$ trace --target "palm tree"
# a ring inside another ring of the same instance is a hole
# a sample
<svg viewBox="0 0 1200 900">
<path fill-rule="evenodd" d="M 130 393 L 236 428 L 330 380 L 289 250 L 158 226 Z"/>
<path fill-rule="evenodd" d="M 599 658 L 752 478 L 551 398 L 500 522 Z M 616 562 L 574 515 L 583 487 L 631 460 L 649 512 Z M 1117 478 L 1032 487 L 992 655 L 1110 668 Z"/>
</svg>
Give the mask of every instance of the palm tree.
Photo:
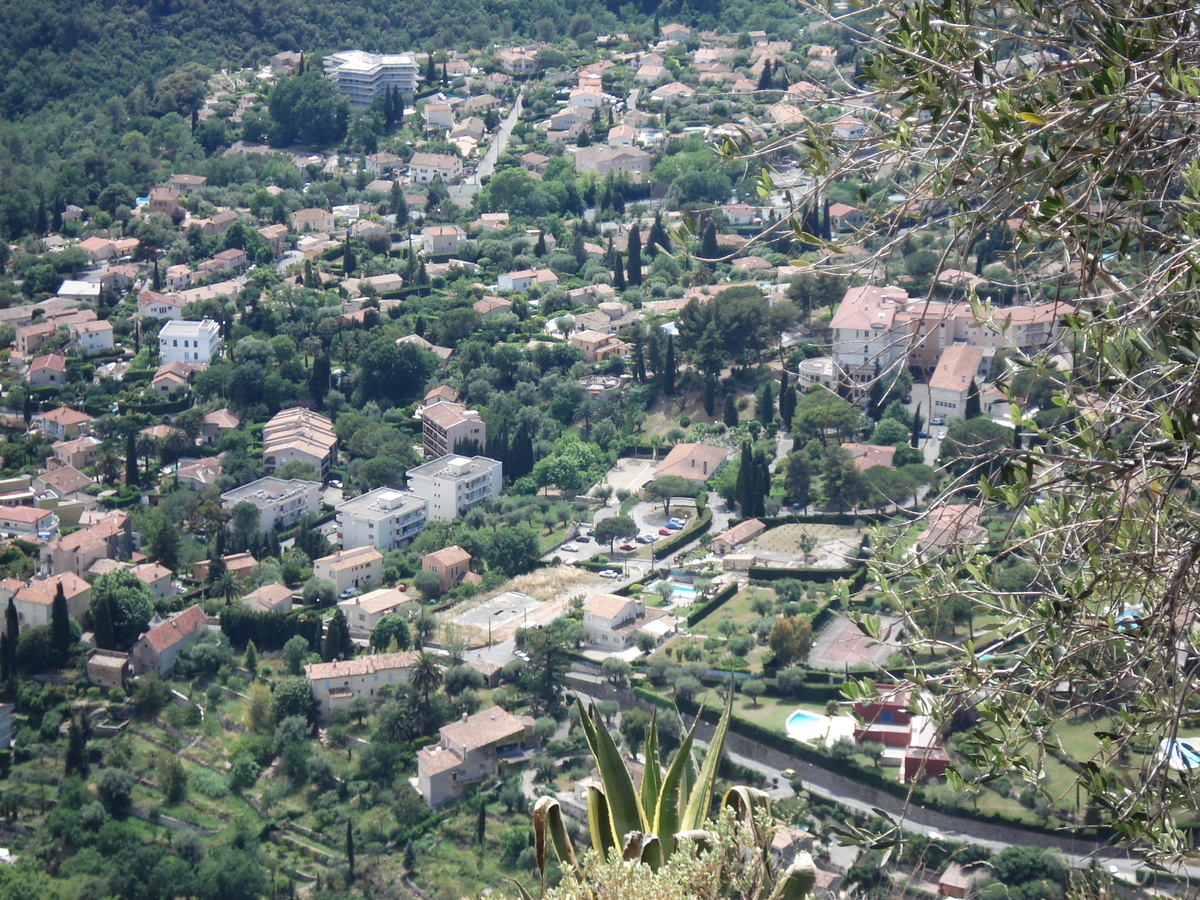
<svg viewBox="0 0 1200 900">
<path fill-rule="evenodd" d="M 121 472 L 121 463 L 118 457 L 110 451 L 104 453 L 98 458 L 96 467 L 97 473 L 104 483 L 111 485 L 116 483 L 120 476 Z"/>
<path fill-rule="evenodd" d="M 178 460 L 192 445 L 191 439 L 183 432 L 177 429 L 173 429 L 164 438 L 162 442 L 162 452 L 165 457 L 172 461 Z"/>
<path fill-rule="evenodd" d="M 146 474 L 149 474 L 151 458 L 157 456 L 159 452 L 159 445 L 157 439 L 148 434 L 139 434 L 136 439 L 135 446 L 137 455 L 142 457 L 144 461 L 144 469 Z"/>
<path fill-rule="evenodd" d="M 419 655 L 417 662 L 410 674 L 410 683 L 414 689 L 420 692 L 425 702 L 428 702 L 430 694 L 440 686 L 442 681 L 442 672 L 431 655 L 423 651 Z"/>
<path fill-rule="evenodd" d="M 235 575 L 226 569 L 212 585 L 210 591 L 216 597 L 225 601 L 226 605 L 241 596 L 241 586 Z"/>
</svg>

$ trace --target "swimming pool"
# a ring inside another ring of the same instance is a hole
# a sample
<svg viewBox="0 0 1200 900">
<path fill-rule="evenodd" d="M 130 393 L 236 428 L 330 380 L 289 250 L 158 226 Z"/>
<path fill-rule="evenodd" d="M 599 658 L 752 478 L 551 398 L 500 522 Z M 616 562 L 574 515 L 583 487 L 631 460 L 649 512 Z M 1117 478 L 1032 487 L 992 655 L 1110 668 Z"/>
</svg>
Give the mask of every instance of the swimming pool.
<svg viewBox="0 0 1200 900">
<path fill-rule="evenodd" d="M 698 598 L 699 592 L 694 588 L 690 586 L 669 582 L 665 582 L 672 588 L 671 599 L 674 602 L 692 603 Z M 665 583 L 661 581 L 657 581 L 647 589 L 652 592 L 656 591 L 660 585 Z"/>
<path fill-rule="evenodd" d="M 829 717 L 805 710 L 799 709 L 790 714 L 785 724 L 787 734 L 794 739 L 806 742 L 813 742 L 822 740 L 827 736 L 831 721 Z"/>
<path fill-rule="evenodd" d="M 1160 744 L 1158 750 L 1158 758 L 1165 759 L 1171 767 L 1177 770 L 1194 770 L 1200 768 L 1200 751 L 1196 748 L 1200 742 L 1195 739 L 1164 739 Z"/>
</svg>

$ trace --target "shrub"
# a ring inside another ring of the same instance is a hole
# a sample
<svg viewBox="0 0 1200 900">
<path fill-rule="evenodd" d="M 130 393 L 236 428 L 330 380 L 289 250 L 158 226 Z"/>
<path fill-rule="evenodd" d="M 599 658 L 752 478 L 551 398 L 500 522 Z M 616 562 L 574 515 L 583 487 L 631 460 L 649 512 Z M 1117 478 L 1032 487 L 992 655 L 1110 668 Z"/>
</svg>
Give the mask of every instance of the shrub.
<svg viewBox="0 0 1200 900">
<path fill-rule="evenodd" d="M 227 779 L 219 774 L 208 769 L 200 768 L 193 772 L 190 780 L 192 788 L 200 794 L 210 799 L 219 799 L 227 795 L 229 791 L 229 783 Z"/>
</svg>

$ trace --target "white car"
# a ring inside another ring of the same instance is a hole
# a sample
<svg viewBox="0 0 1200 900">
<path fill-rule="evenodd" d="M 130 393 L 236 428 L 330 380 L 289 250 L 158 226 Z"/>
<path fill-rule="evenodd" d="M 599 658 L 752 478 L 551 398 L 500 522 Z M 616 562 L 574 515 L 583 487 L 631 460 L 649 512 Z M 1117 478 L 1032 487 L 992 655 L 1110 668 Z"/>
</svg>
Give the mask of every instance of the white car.
<svg viewBox="0 0 1200 900">
<path fill-rule="evenodd" d="M 617 570 L 607 569 L 601 571 L 598 573 L 600 577 L 608 579 L 615 579 L 621 576 Z"/>
<path fill-rule="evenodd" d="M 946 430 L 940 430 L 937 435 L 937 439 L 940 441 L 946 438 Z"/>
<path fill-rule="evenodd" d="M 339 594 L 339 599 L 344 600 L 350 599 L 357 593 L 357 589 L 353 587 L 348 587 Z"/>
<path fill-rule="evenodd" d="M 515 659 L 525 662 L 530 662 L 530 657 L 528 653 L 522 650 L 516 650 L 513 655 Z"/>
<path fill-rule="evenodd" d="M 566 552 L 577 552 L 579 549 L 579 545 L 572 543 L 564 543 L 560 549 Z"/>
</svg>

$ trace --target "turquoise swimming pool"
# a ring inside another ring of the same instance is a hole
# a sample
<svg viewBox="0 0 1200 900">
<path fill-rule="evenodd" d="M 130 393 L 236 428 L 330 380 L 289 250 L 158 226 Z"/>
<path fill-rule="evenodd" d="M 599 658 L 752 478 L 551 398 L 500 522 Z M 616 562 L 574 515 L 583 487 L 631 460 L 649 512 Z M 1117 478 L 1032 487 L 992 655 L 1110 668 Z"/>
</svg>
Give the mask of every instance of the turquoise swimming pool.
<svg viewBox="0 0 1200 900">
<path fill-rule="evenodd" d="M 824 739 L 828 733 L 831 720 L 826 716 L 805 710 L 795 710 L 786 720 L 785 727 L 788 735 L 794 739 L 807 742 L 815 741 Z"/>
</svg>

